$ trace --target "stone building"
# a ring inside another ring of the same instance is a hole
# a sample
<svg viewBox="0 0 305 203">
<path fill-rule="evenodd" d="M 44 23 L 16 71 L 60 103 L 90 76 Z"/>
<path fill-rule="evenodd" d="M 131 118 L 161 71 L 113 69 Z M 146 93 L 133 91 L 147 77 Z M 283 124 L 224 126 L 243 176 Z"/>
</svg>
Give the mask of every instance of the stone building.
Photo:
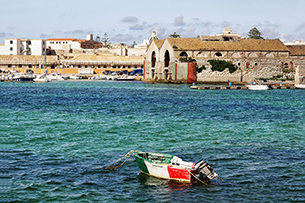
<svg viewBox="0 0 305 203">
<path fill-rule="evenodd" d="M 286 62 L 285 66 L 289 66 L 289 65 L 295 69 L 296 70 L 295 75 L 295 83 L 298 84 L 305 84 L 305 43 L 294 43 L 296 44 L 292 44 L 286 45 L 287 47 L 290 51 L 290 61 L 288 65 Z"/>
<path fill-rule="evenodd" d="M 153 40 L 148 48 L 147 55 L 145 62 L 145 80 L 172 82 L 185 82 L 187 79 L 187 75 L 178 76 L 182 72 L 187 72 L 188 66 L 187 61 L 195 60 L 198 67 L 205 66 L 206 69 L 197 75 L 197 82 L 226 82 L 230 81 L 237 82 L 248 82 L 254 78 L 267 78 L 283 74 L 283 70 L 294 71 L 294 63 L 299 63 L 300 60 L 294 60 L 291 55 L 291 50 L 278 39 L 241 39 L 240 35 L 233 34 L 230 29 L 225 29 L 223 34 L 213 36 L 193 38 L 167 38 L 163 40 Z M 216 71 L 211 71 L 211 64 L 207 61 L 215 59 L 229 61 L 237 66 L 238 70 L 231 74 L 227 71 L 220 72 Z M 303 54 L 300 58 L 304 58 Z"/>
</svg>

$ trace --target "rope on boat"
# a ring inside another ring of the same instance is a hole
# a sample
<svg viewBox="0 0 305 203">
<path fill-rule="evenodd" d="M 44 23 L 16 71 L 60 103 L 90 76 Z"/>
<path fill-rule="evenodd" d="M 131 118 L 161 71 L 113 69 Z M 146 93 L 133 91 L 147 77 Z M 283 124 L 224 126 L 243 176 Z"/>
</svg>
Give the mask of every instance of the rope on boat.
<svg viewBox="0 0 305 203">
<path fill-rule="evenodd" d="M 191 175 L 200 182 L 206 185 L 208 185 L 208 184 L 198 178 L 192 173 L 190 172 L 192 171 L 188 170 L 190 174 Z M 217 173 L 217 177 L 224 182 L 226 182 L 220 177 Z"/>
<path fill-rule="evenodd" d="M 200 182 L 205 185 L 209 185 L 208 184 L 198 178 L 192 173 L 190 172 L 192 171 L 188 170 L 190 174 L 191 175 Z"/>
<path fill-rule="evenodd" d="M 226 182 L 220 177 L 217 173 L 217 177 L 224 182 Z"/>
<path fill-rule="evenodd" d="M 106 169 L 116 169 L 124 165 L 127 161 L 127 159 L 128 161 L 130 157 L 129 157 L 132 152 L 134 152 L 134 150 L 131 150 L 131 151 L 126 154 L 126 155 L 119 159 L 115 162 L 106 167 Z M 112 166 L 117 163 L 123 159 L 126 158 L 126 160 L 121 164 L 117 166 Z"/>
</svg>

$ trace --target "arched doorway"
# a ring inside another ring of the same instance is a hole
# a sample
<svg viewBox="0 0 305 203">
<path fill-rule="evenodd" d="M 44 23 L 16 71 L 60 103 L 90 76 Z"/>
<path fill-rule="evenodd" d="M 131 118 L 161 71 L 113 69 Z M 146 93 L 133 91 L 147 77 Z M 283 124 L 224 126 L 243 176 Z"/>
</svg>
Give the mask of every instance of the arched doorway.
<svg viewBox="0 0 305 203">
<path fill-rule="evenodd" d="M 155 67 L 156 59 L 156 55 L 154 51 L 152 52 L 151 61 L 151 65 L 152 63 L 151 67 Z"/>
<path fill-rule="evenodd" d="M 170 57 L 169 52 L 167 49 L 164 56 L 164 67 L 169 67 Z"/>
</svg>

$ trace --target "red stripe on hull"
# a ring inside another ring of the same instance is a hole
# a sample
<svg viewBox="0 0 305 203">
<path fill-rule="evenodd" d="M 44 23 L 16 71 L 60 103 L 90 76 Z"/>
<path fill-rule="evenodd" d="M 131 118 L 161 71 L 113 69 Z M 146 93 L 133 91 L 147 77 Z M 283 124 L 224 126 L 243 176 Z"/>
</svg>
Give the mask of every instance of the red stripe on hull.
<svg viewBox="0 0 305 203">
<path fill-rule="evenodd" d="M 174 168 L 170 166 L 168 166 L 168 171 L 170 179 L 178 179 L 182 180 L 191 181 L 191 179 L 189 171 L 185 169 L 180 169 Z"/>
</svg>

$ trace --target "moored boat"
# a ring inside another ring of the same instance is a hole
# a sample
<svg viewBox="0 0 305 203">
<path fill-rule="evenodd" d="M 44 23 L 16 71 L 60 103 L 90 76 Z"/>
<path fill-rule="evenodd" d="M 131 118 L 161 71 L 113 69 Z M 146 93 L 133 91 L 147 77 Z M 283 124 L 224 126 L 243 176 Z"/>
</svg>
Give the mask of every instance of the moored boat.
<svg viewBox="0 0 305 203">
<path fill-rule="evenodd" d="M 298 89 L 305 89 L 305 84 L 295 84 L 295 87 Z"/>
<path fill-rule="evenodd" d="M 33 81 L 35 77 L 35 76 L 31 74 L 21 73 L 16 73 L 16 74 L 12 76 L 12 81 L 15 82 L 33 82 Z"/>
<path fill-rule="evenodd" d="M 51 81 L 55 80 L 59 81 L 64 80 L 66 79 L 64 78 L 59 74 L 55 73 L 50 73 L 52 74 L 46 75 L 47 78 L 53 80 Z"/>
<path fill-rule="evenodd" d="M 268 90 L 269 88 L 269 86 L 267 85 L 261 85 L 255 84 L 253 85 L 246 85 L 246 87 L 250 90 Z"/>
<path fill-rule="evenodd" d="M 36 77 L 32 80 L 35 82 L 51 82 L 51 79 L 45 77 L 47 76 L 44 75 L 36 75 Z"/>
<path fill-rule="evenodd" d="M 176 156 L 168 154 L 151 152 L 131 151 L 135 157 L 138 166 L 141 172 L 145 174 L 159 178 L 177 181 L 180 182 L 184 182 L 188 183 L 200 181 L 200 182 L 207 181 L 217 178 L 218 176 L 213 170 L 213 168 L 208 165 L 205 161 L 201 160 L 196 163 L 183 161 L 182 159 Z"/>
</svg>

